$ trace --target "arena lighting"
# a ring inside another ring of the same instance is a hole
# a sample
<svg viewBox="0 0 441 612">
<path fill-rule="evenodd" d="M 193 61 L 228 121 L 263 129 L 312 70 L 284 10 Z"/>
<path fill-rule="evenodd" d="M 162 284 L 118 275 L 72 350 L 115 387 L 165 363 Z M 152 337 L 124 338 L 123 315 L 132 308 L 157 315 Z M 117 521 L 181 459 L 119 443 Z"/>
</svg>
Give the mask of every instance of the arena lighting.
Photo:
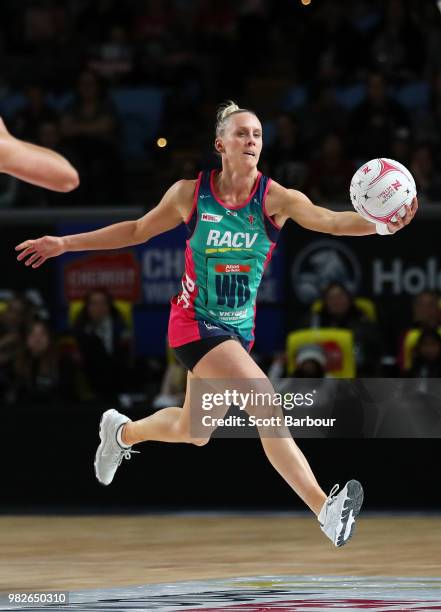
<svg viewBox="0 0 441 612">
<path fill-rule="evenodd" d="M 163 148 L 166 147 L 168 143 L 166 138 L 162 137 L 161 137 L 157 139 L 156 143 L 159 148 Z"/>
<path fill-rule="evenodd" d="M 307 6 L 311 4 L 311 0 L 301 0 L 301 4 L 304 6 Z"/>
</svg>

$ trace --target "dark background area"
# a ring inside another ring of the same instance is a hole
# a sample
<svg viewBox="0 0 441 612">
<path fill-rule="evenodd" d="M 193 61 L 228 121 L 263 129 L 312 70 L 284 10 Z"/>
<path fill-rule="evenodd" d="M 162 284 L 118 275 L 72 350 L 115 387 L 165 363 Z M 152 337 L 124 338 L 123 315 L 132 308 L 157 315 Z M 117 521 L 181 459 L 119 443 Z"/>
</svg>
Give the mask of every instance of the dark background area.
<svg viewBox="0 0 441 612">
<path fill-rule="evenodd" d="M 100 410 L 71 410 L 60 408 L 58 413 L 48 410 L 20 410 L 19 414 L 8 413 L 2 417 L 2 430 L 5 440 L 2 485 L 2 512 L 56 512 L 60 510 L 79 512 L 114 512 L 132 510 L 139 512 L 162 511 L 253 509 L 260 510 L 304 510 L 304 505 L 277 474 L 266 459 L 259 440 L 237 440 L 213 439 L 207 446 L 200 448 L 183 445 L 148 443 L 139 446 L 140 455 L 133 455 L 130 461 L 121 466 L 111 486 L 103 487 L 97 483 L 93 469 L 93 460 L 96 449 Z M 341 485 L 354 476 L 363 483 L 366 496 L 366 510 L 438 511 L 440 500 L 439 478 L 436 463 L 440 448 L 440 441 L 431 439 L 373 440 L 322 440 L 299 440 L 298 444 L 307 457 L 322 487 L 327 491 L 338 481 Z M 132 417 L 142 418 L 145 414 L 138 410 Z"/>
</svg>

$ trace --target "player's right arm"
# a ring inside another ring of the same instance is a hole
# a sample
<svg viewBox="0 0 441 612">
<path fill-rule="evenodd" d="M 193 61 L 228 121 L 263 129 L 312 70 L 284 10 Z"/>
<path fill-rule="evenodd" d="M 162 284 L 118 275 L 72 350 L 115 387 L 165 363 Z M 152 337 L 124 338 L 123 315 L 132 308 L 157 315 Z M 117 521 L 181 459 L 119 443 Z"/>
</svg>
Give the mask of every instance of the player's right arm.
<svg viewBox="0 0 441 612">
<path fill-rule="evenodd" d="M 141 218 L 110 225 L 101 229 L 89 232 L 59 237 L 55 236 L 46 236 L 25 241 L 15 247 L 16 251 L 21 251 L 16 259 L 20 261 L 25 261 L 25 265 L 38 268 L 48 259 L 70 251 L 102 250 L 122 248 L 139 244 L 176 227 L 187 217 L 191 210 L 196 180 L 180 180 L 171 187 L 165 194 L 158 205 Z"/>
</svg>

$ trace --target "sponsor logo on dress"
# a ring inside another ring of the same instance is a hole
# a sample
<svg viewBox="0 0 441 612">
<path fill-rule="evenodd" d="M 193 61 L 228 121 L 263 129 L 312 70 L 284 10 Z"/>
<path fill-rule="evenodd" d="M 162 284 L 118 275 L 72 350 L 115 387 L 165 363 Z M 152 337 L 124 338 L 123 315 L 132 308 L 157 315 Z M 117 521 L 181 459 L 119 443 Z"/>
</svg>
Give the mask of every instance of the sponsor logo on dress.
<svg viewBox="0 0 441 612">
<path fill-rule="evenodd" d="M 204 324 L 207 330 L 216 329 L 221 329 L 217 326 L 212 324 L 207 322 L 208 321 L 203 321 Z"/>
<path fill-rule="evenodd" d="M 249 273 L 251 269 L 251 265 L 241 264 L 216 264 L 215 269 L 216 273 L 237 273 L 242 272 Z"/>
<path fill-rule="evenodd" d="M 194 291 L 196 287 L 195 281 L 186 273 L 182 279 L 182 290 L 177 299 L 177 304 L 185 308 L 189 308 L 191 304 L 191 295 Z"/>
<path fill-rule="evenodd" d="M 226 213 L 228 215 L 230 215 L 236 217 L 238 213 L 236 211 L 228 210 L 227 208 Z"/>
<path fill-rule="evenodd" d="M 204 212 L 203 214 L 202 212 L 201 220 L 207 222 L 218 223 L 223 219 L 223 215 L 220 215 L 212 214 Z"/>
<path fill-rule="evenodd" d="M 250 249 L 254 244 L 258 236 L 257 232 L 250 234 L 247 232 L 234 232 L 227 231 L 222 233 L 218 230 L 210 229 L 207 239 L 207 246 L 238 248 L 244 247 Z"/>
</svg>

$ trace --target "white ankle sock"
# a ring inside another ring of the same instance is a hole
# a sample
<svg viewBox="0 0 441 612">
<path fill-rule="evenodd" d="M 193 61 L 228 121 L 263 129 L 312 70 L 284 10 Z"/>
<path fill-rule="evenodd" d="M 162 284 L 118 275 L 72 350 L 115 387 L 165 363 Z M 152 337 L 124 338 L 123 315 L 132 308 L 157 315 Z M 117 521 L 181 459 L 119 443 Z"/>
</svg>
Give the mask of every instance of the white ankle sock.
<svg viewBox="0 0 441 612">
<path fill-rule="evenodd" d="M 123 448 L 130 448 L 130 445 L 125 444 L 122 440 L 122 430 L 125 424 L 124 422 L 118 429 L 116 435 L 116 439 L 118 444 Z"/>
</svg>

